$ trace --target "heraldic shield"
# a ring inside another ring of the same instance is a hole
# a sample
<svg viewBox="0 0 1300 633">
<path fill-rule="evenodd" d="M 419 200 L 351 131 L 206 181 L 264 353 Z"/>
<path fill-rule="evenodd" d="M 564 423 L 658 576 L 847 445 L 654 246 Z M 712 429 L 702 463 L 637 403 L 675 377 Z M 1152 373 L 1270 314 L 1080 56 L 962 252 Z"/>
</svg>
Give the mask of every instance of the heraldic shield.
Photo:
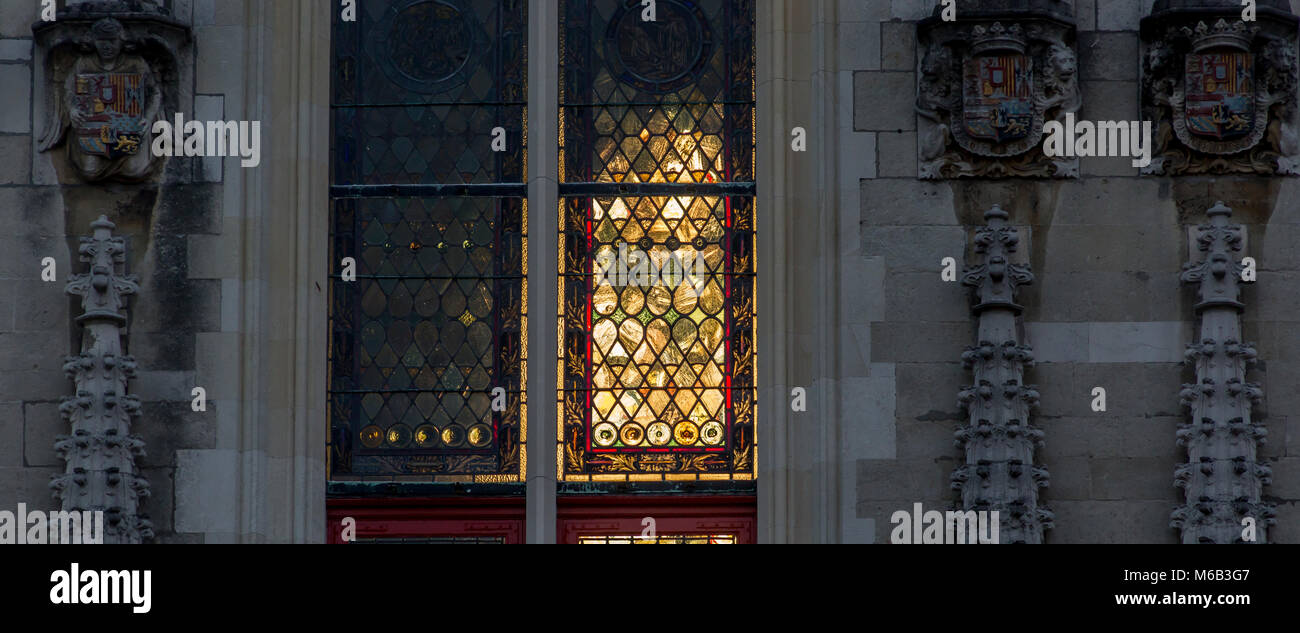
<svg viewBox="0 0 1300 633">
<path fill-rule="evenodd" d="M 1252 54 L 1244 51 L 1220 50 L 1186 55 L 1184 113 L 1187 131 L 1191 134 L 1221 141 L 1248 136 L 1254 127 L 1255 101 Z"/>
<path fill-rule="evenodd" d="M 75 108 L 84 114 L 84 119 L 74 127 L 76 141 L 84 152 L 113 159 L 138 153 L 146 124 L 142 117 L 145 103 L 142 87 L 143 77 L 138 73 L 89 73 L 77 75 L 75 81 Z"/>
<path fill-rule="evenodd" d="M 1017 15 L 1017 22 L 1005 24 L 995 18 L 1008 3 L 995 0 L 982 12 L 972 11 L 952 22 L 945 22 L 938 11 L 918 25 L 919 74 L 917 88 L 918 177 L 925 179 L 976 177 L 1004 178 L 1009 177 L 1068 178 L 1078 176 L 1078 158 L 1046 155 L 1040 145 L 1046 121 L 1060 121 L 1080 107 L 1073 24 L 1055 11 L 1061 4 L 1055 0 L 1043 0 L 1037 10 Z"/>
<path fill-rule="evenodd" d="M 970 137 L 996 143 L 1001 143 L 1028 137 L 1032 128 L 1034 115 L 1032 99 L 1033 76 L 1031 58 L 1022 54 L 976 56 L 965 60 L 963 82 L 963 121 L 965 130 Z"/>
</svg>

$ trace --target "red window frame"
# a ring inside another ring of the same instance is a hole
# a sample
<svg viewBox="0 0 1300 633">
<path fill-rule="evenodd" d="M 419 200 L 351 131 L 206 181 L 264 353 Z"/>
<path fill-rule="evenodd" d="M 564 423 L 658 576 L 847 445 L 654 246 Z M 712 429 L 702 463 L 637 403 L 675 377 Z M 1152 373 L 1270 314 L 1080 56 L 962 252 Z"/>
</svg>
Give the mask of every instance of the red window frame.
<svg viewBox="0 0 1300 633">
<path fill-rule="evenodd" d="M 577 544 L 582 536 L 640 536 L 644 530 L 643 519 L 648 516 L 655 520 L 656 533 L 660 535 L 693 534 L 735 534 L 737 544 L 751 544 L 757 541 L 756 497 L 751 496 L 729 495 L 690 496 L 684 495 L 602 496 L 596 497 L 560 497 L 557 501 L 557 541 L 562 544 Z"/>
<path fill-rule="evenodd" d="M 505 498 L 405 498 L 369 499 L 347 498 L 330 499 L 327 503 L 327 542 L 331 544 L 345 544 L 342 538 L 342 520 L 346 517 L 356 518 L 356 537 L 366 538 L 498 537 L 506 544 L 521 544 L 525 542 L 525 500 L 521 497 Z"/>
</svg>

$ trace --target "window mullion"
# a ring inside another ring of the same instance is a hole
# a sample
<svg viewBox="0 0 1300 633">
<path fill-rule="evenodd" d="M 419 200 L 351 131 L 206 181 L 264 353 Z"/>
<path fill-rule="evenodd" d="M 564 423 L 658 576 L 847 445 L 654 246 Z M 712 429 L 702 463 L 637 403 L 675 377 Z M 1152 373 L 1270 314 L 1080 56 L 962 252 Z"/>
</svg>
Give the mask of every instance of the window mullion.
<svg viewBox="0 0 1300 633">
<path fill-rule="evenodd" d="M 527 287 L 528 306 L 527 387 L 528 436 L 527 441 L 527 543 L 556 543 L 557 416 L 556 393 L 558 268 L 555 257 L 558 250 L 558 85 L 558 0 L 530 0 L 528 39 L 528 171 L 528 247 L 529 259 Z"/>
</svg>

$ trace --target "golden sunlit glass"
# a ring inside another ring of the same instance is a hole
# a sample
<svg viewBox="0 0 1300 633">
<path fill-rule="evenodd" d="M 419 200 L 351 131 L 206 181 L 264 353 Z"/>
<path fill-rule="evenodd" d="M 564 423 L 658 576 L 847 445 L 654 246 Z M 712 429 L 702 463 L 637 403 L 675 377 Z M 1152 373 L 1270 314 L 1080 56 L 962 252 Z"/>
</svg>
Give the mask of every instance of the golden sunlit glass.
<svg viewBox="0 0 1300 633">
<path fill-rule="evenodd" d="M 663 2 L 654 23 L 636 19 L 632 4 L 615 0 L 566 0 L 562 3 L 561 186 L 561 304 L 564 338 L 561 346 L 560 471 L 565 480 L 747 479 L 753 474 L 753 76 L 752 1 Z"/>
</svg>

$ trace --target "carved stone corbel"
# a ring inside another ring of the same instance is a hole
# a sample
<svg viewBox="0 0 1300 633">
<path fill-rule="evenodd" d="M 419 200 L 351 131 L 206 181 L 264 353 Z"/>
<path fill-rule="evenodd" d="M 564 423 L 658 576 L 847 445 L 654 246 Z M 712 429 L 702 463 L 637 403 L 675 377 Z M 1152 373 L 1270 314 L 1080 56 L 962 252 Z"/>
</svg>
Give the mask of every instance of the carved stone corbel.
<svg viewBox="0 0 1300 633">
<path fill-rule="evenodd" d="M 1271 469 L 1258 460 L 1258 444 L 1264 441 L 1267 429 L 1251 422 L 1251 405 L 1259 402 L 1263 394 L 1259 385 L 1246 382 L 1246 368 L 1257 358 L 1253 345 L 1242 342 L 1240 314 L 1244 307 L 1240 299 L 1242 265 L 1237 257 L 1242 248 L 1244 227 L 1229 223 L 1232 211 L 1220 202 L 1207 211 L 1209 222 L 1200 226 L 1197 244 L 1201 257 L 1184 264 L 1181 280 L 1198 288 L 1198 300 L 1195 309 L 1200 319 L 1198 340 L 1186 346 L 1185 359 L 1196 368 L 1196 383 L 1183 385 L 1179 399 L 1190 410 L 1188 419 L 1177 432 L 1177 443 L 1187 449 L 1188 461 L 1175 470 L 1175 485 L 1185 490 L 1185 504 L 1172 511 L 1171 526 L 1180 530 L 1182 543 L 1267 543 L 1267 527 L 1276 523 L 1273 505 L 1261 501 L 1262 487 L 1270 482 Z M 1248 531 L 1244 519 L 1253 519 L 1255 540 L 1242 538 Z"/>
<path fill-rule="evenodd" d="M 1142 106 L 1144 119 L 1152 121 L 1155 130 L 1153 161 L 1142 173 L 1163 175 L 1208 174 L 1300 175 L 1300 132 L 1297 128 L 1297 29 L 1300 19 L 1292 13 L 1287 0 L 1258 0 L 1256 22 L 1243 22 L 1241 2 L 1234 0 L 1156 0 L 1151 15 L 1142 20 Z"/>
<path fill-rule="evenodd" d="M 962 354 L 963 365 L 974 372 L 974 385 L 960 390 L 959 400 L 968 413 L 967 424 L 956 432 L 956 445 L 964 450 L 964 462 L 952 475 L 952 488 L 961 492 L 961 510 L 999 511 L 1001 543 L 1043 543 L 1044 529 L 1052 527 L 1053 514 L 1038 504 L 1038 488 L 1048 486 L 1047 469 L 1034 465 L 1035 447 L 1043 443 L 1043 431 L 1030 425 L 1030 410 L 1037 406 L 1039 395 L 1035 387 L 1024 384 L 1024 370 L 1033 364 L 1032 348 L 1022 341 L 1017 320 L 1023 309 L 1016 301 L 1017 289 L 1034 281 L 1030 267 L 1010 261 L 1019 241 L 1018 231 L 1007 223 L 1008 214 L 996 205 L 984 214 L 988 225 L 979 229 L 975 237 L 976 252 L 983 261 L 963 272 L 962 284 L 972 289 L 973 312 L 978 320 L 978 342 Z"/>
<path fill-rule="evenodd" d="M 149 483 L 136 467 L 135 458 L 144 456 L 144 441 L 130 433 L 132 419 L 140 415 L 139 398 L 127 394 L 127 381 L 134 376 L 137 365 L 132 357 L 123 355 L 122 331 L 127 322 L 125 311 L 128 296 L 139 291 L 134 275 L 124 275 L 125 239 L 111 235 L 115 225 L 103 216 L 91 224 L 94 234 L 80 239 L 80 261 L 89 263 L 89 272 L 72 276 L 65 292 L 82 298 L 82 314 L 75 319 L 83 328 L 81 354 L 65 358 L 64 371 L 75 383 L 75 397 L 65 398 L 59 409 L 71 426 L 71 434 L 56 437 L 55 450 L 66 463 L 65 473 L 55 476 L 50 486 L 63 511 L 104 511 L 104 543 L 138 543 L 153 538 L 152 523 L 139 510 L 139 501 L 149 495 Z"/>
<path fill-rule="evenodd" d="M 964 0 L 957 3 L 957 21 L 945 23 L 940 16 L 942 8 L 918 24 L 918 59 L 920 63 L 917 94 L 918 176 L 923 180 L 968 177 L 1077 177 L 1078 158 L 1047 157 L 1041 148 L 1045 123 L 1077 111 L 1082 103 L 1076 77 L 1075 31 L 1072 3 L 1062 0 Z"/>
</svg>

